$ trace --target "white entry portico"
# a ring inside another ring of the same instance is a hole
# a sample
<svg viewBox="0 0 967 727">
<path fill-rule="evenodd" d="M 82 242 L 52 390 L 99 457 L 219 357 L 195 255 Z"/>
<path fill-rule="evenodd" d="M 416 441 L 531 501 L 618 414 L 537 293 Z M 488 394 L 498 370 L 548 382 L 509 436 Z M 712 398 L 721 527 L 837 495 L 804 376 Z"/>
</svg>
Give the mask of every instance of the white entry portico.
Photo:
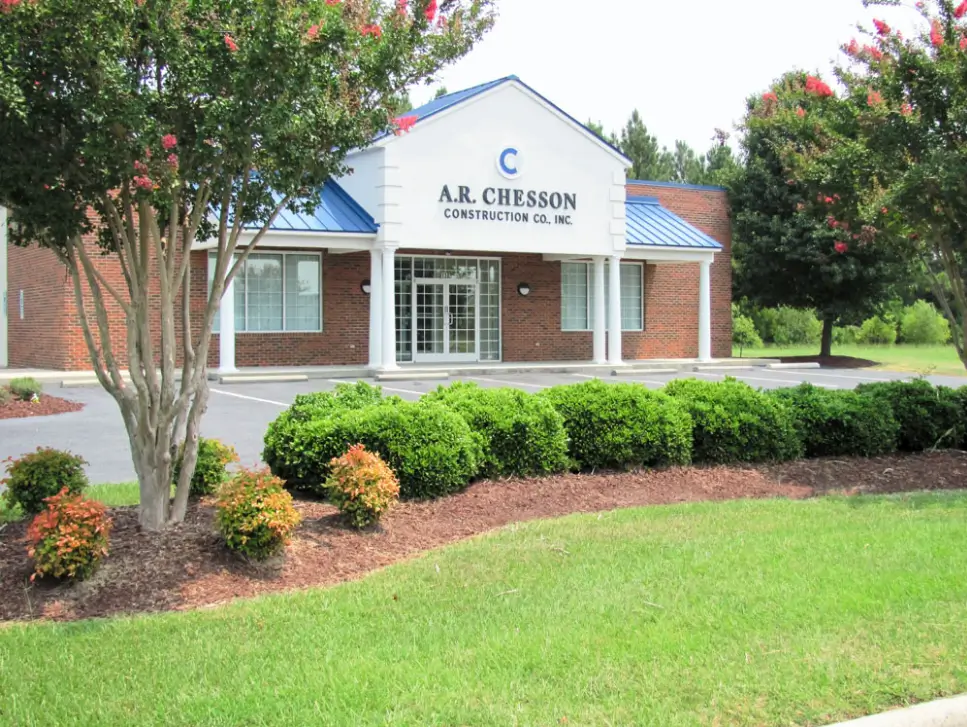
<svg viewBox="0 0 967 727">
<path fill-rule="evenodd" d="M 626 186 L 627 157 L 514 76 L 443 97 L 413 111 L 407 133 L 385 135 L 347 158 L 351 173 L 327 185 L 322 207 L 313 215 L 285 214 L 259 244 L 259 250 L 323 250 L 322 267 L 349 256 L 365 255 L 368 277 L 361 285 L 368 297 L 366 359 L 371 370 L 390 371 L 403 364 L 508 362 L 508 328 L 533 324 L 536 336 L 553 324 L 561 347 L 588 330 L 592 342 L 584 360 L 599 364 L 622 365 L 622 334 L 644 330 L 645 268 L 688 265 L 697 272 L 698 288 L 683 288 L 681 298 L 697 312 L 697 351 L 700 361 L 712 358 L 712 263 L 723 246 L 649 197 L 629 198 Z M 221 372 L 235 370 L 237 342 L 252 330 L 237 331 L 238 304 L 252 305 L 253 280 L 242 294 L 230 288 L 223 298 L 219 326 Z M 568 281 L 555 280 L 558 297 L 548 302 L 548 280 L 508 279 L 505 262 L 511 256 L 530 256 L 561 269 L 576 264 Z M 314 283 L 280 265 L 280 292 L 287 307 L 295 285 L 312 293 Z M 327 293 L 320 281 L 321 332 L 325 330 Z M 508 302 L 531 301 L 514 311 L 508 310 Z M 637 313 L 629 317 L 629 302 Z"/>
</svg>

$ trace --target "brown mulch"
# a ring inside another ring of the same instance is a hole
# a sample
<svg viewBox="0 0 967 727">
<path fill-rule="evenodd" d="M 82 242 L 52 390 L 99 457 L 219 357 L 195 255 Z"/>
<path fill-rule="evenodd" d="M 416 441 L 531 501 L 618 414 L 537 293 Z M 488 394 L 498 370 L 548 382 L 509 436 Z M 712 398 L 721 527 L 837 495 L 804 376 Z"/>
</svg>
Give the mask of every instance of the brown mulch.
<svg viewBox="0 0 967 727">
<path fill-rule="evenodd" d="M 855 369 L 868 368 L 880 365 L 875 361 L 861 358 L 846 356 L 784 356 L 779 358 L 782 363 L 819 363 L 822 368 Z"/>
<path fill-rule="evenodd" d="M 84 404 L 44 394 L 40 396 L 38 402 L 25 401 L 18 399 L 14 399 L 5 404 L 0 404 L 0 419 L 7 419 L 54 415 L 59 414 L 78 411 L 83 409 Z"/>
<path fill-rule="evenodd" d="M 646 505 L 744 498 L 803 498 L 849 487 L 850 494 L 967 488 L 967 452 L 940 452 L 927 454 L 859 459 L 827 459 L 748 467 L 683 468 L 629 473 L 569 474 L 538 480 L 515 480 L 477 483 L 458 495 L 434 501 L 401 503 L 377 529 L 360 533 L 345 526 L 333 506 L 304 500 L 296 504 L 305 519 L 283 559 L 260 566 L 244 562 L 227 551 L 214 532 L 212 507 L 203 503 L 193 504 L 185 523 L 162 534 L 143 533 L 138 529 L 136 508 L 114 508 L 111 551 L 98 573 L 89 581 L 73 585 L 47 581 L 29 582 L 30 566 L 23 543 L 26 522 L 10 523 L 0 533 L 0 620 L 21 620 L 43 618 L 66 620 L 126 613 L 195 608 L 262 593 L 333 584 L 352 579 L 430 549 L 517 521 Z"/>
</svg>

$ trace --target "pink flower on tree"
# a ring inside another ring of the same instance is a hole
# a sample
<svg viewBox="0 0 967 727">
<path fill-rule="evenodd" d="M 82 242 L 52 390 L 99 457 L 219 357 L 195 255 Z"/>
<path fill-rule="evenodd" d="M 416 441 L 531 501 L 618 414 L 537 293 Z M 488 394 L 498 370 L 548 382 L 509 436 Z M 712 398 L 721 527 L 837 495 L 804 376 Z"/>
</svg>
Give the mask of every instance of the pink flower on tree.
<svg viewBox="0 0 967 727">
<path fill-rule="evenodd" d="M 800 108 L 797 108 L 796 113 L 798 117 L 803 118 L 806 116 L 806 111 L 802 107 L 798 107 Z"/>
<path fill-rule="evenodd" d="M 872 59 L 877 62 L 882 60 L 884 56 L 883 52 L 879 49 L 871 46 L 864 46 L 863 51 Z"/>
<path fill-rule="evenodd" d="M 395 135 L 399 136 L 410 131 L 417 121 L 417 117 L 413 115 L 409 115 L 407 116 L 403 116 L 393 119 L 393 123 L 395 127 Z"/>
<path fill-rule="evenodd" d="M 163 148 L 168 151 L 172 149 L 177 146 L 177 139 L 174 135 L 169 133 L 163 136 L 161 142 Z"/>
<path fill-rule="evenodd" d="M 880 20 L 874 19 L 873 22 L 879 35 L 884 36 L 889 35 L 891 31 L 890 26 L 884 22 Z"/>
<path fill-rule="evenodd" d="M 135 170 L 140 174 L 144 175 L 148 173 L 148 169 L 146 165 L 142 162 L 140 160 L 136 160 L 133 165 Z"/>
<path fill-rule="evenodd" d="M 172 153 L 168 156 L 166 160 L 168 165 L 173 169 L 177 169 L 179 163 L 179 159 L 177 155 Z"/>
<path fill-rule="evenodd" d="M 824 198 L 824 202 L 828 205 L 832 205 L 834 202 L 834 198 L 828 196 Z"/>
<path fill-rule="evenodd" d="M 944 38 L 942 32 L 942 27 L 939 20 L 933 20 L 931 27 L 930 38 L 931 44 L 935 47 L 941 47 L 944 43 Z"/>
<path fill-rule="evenodd" d="M 330 6 L 333 6 L 341 4 L 342 0 L 326 0 L 326 4 Z"/>
<path fill-rule="evenodd" d="M 835 243 L 834 248 L 837 253 L 842 254 L 846 253 L 848 251 L 848 247 L 847 243 L 839 241 Z"/>
<path fill-rule="evenodd" d="M 875 91 L 871 91 L 868 95 L 867 100 L 868 106 L 875 107 L 883 104 L 883 100 L 882 96 L 879 92 Z"/>
<path fill-rule="evenodd" d="M 154 183 L 149 177 L 141 175 L 143 176 L 137 176 L 132 179 L 137 188 L 152 191 L 155 187 Z"/>
<path fill-rule="evenodd" d="M 954 14 L 957 19 L 960 19 L 967 15 L 967 0 L 963 0 L 954 10 Z"/>
<path fill-rule="evenodd" d="M 375 24 L 371 24 L 369 25 L 365 25 L 360 28 L 360 32 L 364 35 L 372 35 L 373 37 L 380 38 L 382 35 L 382 30 L 380 26 Z"/>
<path fill-rule="evenodd" d="M 854 37 L 850 42 L 845 48 L 845 52 L 849 55 L 855 57 L 859 55 L 860 51 L 860 46 L 857 40 Z"/>
<path fill-rule="evenodd" d="M 900 111 L 903 116 L 910 116 L 913 111 L 911 104 L 907 103 L 903 103 L 901 107 Z"/>
<path fill-rule="evenodd" d="M 6 13 L 11 11 L 15 7 L 20 4 L 21 0 L 0 0 L 0 12 Z"/>
<path fill-rule="evenodd" d="M 432 23 L 435 18 L 437 13 L 438 5 L 437 0 L 430 0 L 425 10 L 425 16 L 428 22 Z"/>
<path fill-rule="evenodd" d="M 238 46 L 234 39 L 233 39 L 231 35 L 227 34 L 224 37 L 224 42 L 229 51 L 234 52 L 238 51 Z"/>
<path fill-rule="evenodd" d="M 772 92 L 767 92 L 762 95 L 762 100 L 765 102 L 778 102 L 778 97 L 776 93 Z"/>
<path fill-rule="evenodd" d="M 397 0 L 396 5 L 397 9 L 397 13 L 401 16 L 405 16 L 408 11 L 408 6 L 409 0 Z"/>
<path fill-rule="evenodd" d="M 810 75 L 811 76 L 807 76 L 805 88 L 805 92 L 821 97 L 830 97 L 834 95 L 832 89 L 824 82 L 820 79 Z"/>
<path fill-rule="evenodd" d="M 306 36 L 309 41 L 312 41 L 316 39 L 321 29 L 321 24 L 313 24 L 307 31 Z"/>
</svg>

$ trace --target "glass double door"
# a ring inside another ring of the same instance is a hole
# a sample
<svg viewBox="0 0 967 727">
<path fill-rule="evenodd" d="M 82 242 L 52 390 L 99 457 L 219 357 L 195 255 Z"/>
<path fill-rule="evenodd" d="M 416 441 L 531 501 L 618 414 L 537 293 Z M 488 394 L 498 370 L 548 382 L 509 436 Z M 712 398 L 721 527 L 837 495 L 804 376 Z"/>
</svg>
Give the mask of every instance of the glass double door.
<svg viewBox="0 0 967 727">
<path fill-rule="evenodd" d="M 477 283 L 465 280 L 422 280 L 416 279 L 413 286 L 414 336 L 414 362 L 462 362 L 479 360 Z"/>
</svg>

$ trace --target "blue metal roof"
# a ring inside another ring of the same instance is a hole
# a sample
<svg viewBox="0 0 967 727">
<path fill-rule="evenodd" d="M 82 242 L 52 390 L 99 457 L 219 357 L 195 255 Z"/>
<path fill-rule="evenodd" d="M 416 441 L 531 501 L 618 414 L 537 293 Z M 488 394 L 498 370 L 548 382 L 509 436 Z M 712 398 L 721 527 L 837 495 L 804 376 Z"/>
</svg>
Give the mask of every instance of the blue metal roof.
<svg viewBox="0 0 967 727">
<path fill-rule="evenodd" d="M 589 129 L 579 121 L 524 82 L 517 75 L 511 75 L 462 90 L 444 95 L 425 104 L 401 115 L 405 117 L 416 117 L 417 123 L 436 114 L 470 99 L 500 85 L 509 82 L 516 82 L 525 88 L 583 130 L 588 135 L 611 149 L 624 159 L 629 159 L 622 151 Z M 389 135 L 383 134 L 376 139 Z"/>
<path fill-rule="evenodd" d="M 372 216 L 367 212 L 340 186 L 330 179 L 323 187 L 320 205 L 311 213 L 295 213 L 285 208 L 277 217 L 270 229 L 274 231 L 349 234 L 375 234 L 378 228 Z"/>
<path fill-rule="evenodd" d="M 626 237 L 628 245 L 720 250 L 722 245 L 661 205 L 656 197 L 629 197 L 626 201 Z"/>
</svg>

